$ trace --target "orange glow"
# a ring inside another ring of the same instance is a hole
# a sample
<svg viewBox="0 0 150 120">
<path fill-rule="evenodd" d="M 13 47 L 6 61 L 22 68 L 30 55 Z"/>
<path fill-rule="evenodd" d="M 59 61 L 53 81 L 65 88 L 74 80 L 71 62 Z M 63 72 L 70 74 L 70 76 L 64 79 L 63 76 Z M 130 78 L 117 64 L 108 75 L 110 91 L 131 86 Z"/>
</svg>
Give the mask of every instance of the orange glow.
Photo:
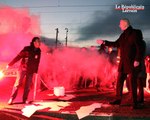
<svg viewBox="0 0 150 120">
<path fill-rule="evenodd" d="M 4 75 L 3 71 L 0 71 L 0 78 L 1 80 L 4 76 Z"/>
</svg>

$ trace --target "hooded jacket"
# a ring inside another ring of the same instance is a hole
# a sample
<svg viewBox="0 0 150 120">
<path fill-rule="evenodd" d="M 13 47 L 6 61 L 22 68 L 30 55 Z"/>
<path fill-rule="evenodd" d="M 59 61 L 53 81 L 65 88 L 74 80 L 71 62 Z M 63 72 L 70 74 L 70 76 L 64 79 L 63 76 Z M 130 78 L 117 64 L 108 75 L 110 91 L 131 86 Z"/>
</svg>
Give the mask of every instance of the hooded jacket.
<svg viewBox="0 0 150 120">
<path fill-rule="evenodd" d="M 26 72 L 30 74 L 35 73 L 37 73 L 40 60 L 41 55 L 41 51 L 40 48 L 34 48 L 36 47 L 29 45 L 31 46 L 25 46 L 21 51 L 8 65 L 11 66 L 21 59 L 22 59 L 21 61 L 20 68 L 23 68 L 21 69 L 28 71 Z"/>
</svg>

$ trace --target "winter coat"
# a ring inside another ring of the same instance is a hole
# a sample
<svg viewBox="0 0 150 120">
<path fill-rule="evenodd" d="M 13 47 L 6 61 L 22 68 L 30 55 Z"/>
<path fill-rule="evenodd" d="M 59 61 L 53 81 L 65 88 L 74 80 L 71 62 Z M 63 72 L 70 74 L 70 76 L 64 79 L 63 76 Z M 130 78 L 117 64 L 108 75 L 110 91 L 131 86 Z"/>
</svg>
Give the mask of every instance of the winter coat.
<svg viewBox="0 0 150 120">
<path fill-rule="evenodd" d="M 130 26 L 120 35 L 120 36 L 115 42 L 105 41 L 105 45 L 108 46 L 118 47 L 120 50 L 120 61 L 118 69 L 119 72 L 130 73 L 133 71 L 134 67 L 134 61 L 136 61 L 141 62 L 143 58 L 143 51 L 141 50 L 143 46 L 141 46 L 141 38 L 137 33 L 137 31 Z M 136 66 L 137 69 L 141 69 L 141 65 L 140 64 L 137 68 Z"/>
<path fill-rule="evenodd" d="M 37 73 L 40 60 L 41 55 L 41 51 L 40 48 L 36 48 L 32 46 L 27 46 L 22 49 L 24 50 L 21 50 L 21 52 L 7 65 L 11 66 L 21 59 L 23 60 L 21 60 L 21 64 L 20 66 L 24 68 L 25 71 L 26 69 L 27 73 L 31 74 L 33 73 Z"/>
</svg>

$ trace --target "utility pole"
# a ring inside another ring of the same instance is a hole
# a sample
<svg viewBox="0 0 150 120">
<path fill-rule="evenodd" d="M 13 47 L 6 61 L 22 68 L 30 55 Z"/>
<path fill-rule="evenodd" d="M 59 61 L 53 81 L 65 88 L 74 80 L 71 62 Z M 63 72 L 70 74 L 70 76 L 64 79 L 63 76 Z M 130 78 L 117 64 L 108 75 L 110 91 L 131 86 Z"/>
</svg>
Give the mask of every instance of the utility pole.
<svg viewBox="0 0 150 120">
<path fill-rule="evenodd" d="M 57 49 L 58 39 L 58 32 L 59 34 L 58 28 L 54 29 L 56 30 L 56 44 L 55 45 L 57 46 L 55 46 Z"/>
<path fill-rule="evenodd" d="M 66 43 L 65 44 L 67 48 L 68 36 L 68 28 L 65 28 L 66 32 L 66 36 L 65 40 L 66 38 Z"/>
</svg>

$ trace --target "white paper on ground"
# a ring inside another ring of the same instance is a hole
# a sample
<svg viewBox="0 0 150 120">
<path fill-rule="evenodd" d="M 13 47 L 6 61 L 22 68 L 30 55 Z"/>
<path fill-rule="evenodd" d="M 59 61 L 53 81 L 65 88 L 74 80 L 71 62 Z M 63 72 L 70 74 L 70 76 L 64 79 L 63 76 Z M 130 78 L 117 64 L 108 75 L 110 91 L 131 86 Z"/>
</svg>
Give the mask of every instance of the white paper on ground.
<svg viewBox="0 0 150 120">
<path fill-rule="evenodd" d="M 33 114 L 38 110 L 45 109 L 46 108 L 50 108 L 49 112 L 50 111 L 58 111 L 63 108 L 70 105 L 71 102 L 35 102 L 34 104 L 36 105 L 31 105 L 25 106 L 22 110 L 23 113 L 21 114 L 27 117 L 29 117 Z"/>
<path fill-rule="evenodd" d="M 70 102 L 53 102 L 51 105 L 51 109 L 48 111 L 58 111 L 63 108 L 70 105 Z"/>
<path fill-rule="evenodd" d="M 35 111 L 42 109 L 46 108 L 44 107 L 46 106 L 38 106 L 33 105 L 29 106 L 24 106 L 26 107 L 22 109 L 22 111 L 23 113 L 21 114 L 27 117 L 31 117 L 30 116 L 35 113 Z"/>
<path fill-rule="evenodd" d="M 76 111 L 75 111 L 79 119 L 81 119 L 87 116 L 93 111 L 97 108 L 100 108 L 101 107 L 101 103 L 93 103 L 92 105 L 80 107 L 80 109 Z"/>
<path fill-rule="evenodd" d="M 54 94 L 46 94 L 49 96 L 54 96 Z"/>
<path fill-rule="evenodd" d="M 71 102 L 58 102 L 52 101 L 50 102 L 34 102 L 34 104 L 36 104 L 47 107 L 47 106 L 52 109 L 54 109 L 60 107 L 62 108 L 70 105 Z"/>
<path fill-rule="evenodd" d="M 69 100 L 76 97 L 75 95 L 67 95 L 65 96 L 58 99 L 60 100 Z"/>
</svg>

